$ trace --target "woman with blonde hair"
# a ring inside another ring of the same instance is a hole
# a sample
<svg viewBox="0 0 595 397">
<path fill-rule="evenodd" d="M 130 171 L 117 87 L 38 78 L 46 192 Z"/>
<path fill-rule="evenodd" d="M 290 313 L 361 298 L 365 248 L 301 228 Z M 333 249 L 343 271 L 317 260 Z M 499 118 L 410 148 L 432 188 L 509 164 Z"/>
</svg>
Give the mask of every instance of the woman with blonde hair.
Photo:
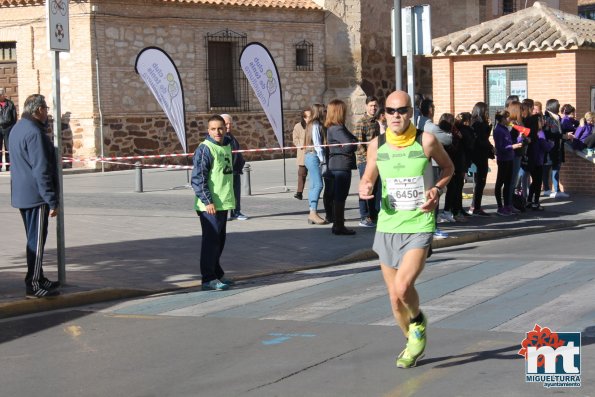
<svg viewBox="0 0 595 397">
<path fill-rule="evenodd" d="M 324 105 L 320 104 L 313 104 L 310 109 L 310 117 L 307 123 L 304 136 L 305 156 L 304 162 L 310 177 L 310 188 L 308 193 L 309 213 L 307 220 L 309 224 L 323 225 L 328 223 L 324 219 L 319 216 L 317 212 L 319 199 L 323 186 L 321 171 L 321 165 L 325 163 L 324 148 L 320 145 L 324 145 L 324 134 L 323 130 L 324 112 Z"/>
<path fill-rule="evenodd" d="M 347 229 L 344 224 L 344 217 L 345 203 L 349 192 L 351 181 L 351 171 L 356 169 L 356 163 L 355 152 L 357 148 L 357 138 L 346 128 L 345 124 L 347 109 L 345 102 L 335 99 L 329 103 L 327 110 L 327 115 L 325 123 L 327 130 L 327 137 L 329 145 L 343 144 L 343 146 L 329 146 L 329 160 L 328 169 L 332 172 L 334 179 L 334 221 L 332 229 L 332 233 L 336 235 L 353 235 L 357 232 L 351 229 Z"/>
</svg>

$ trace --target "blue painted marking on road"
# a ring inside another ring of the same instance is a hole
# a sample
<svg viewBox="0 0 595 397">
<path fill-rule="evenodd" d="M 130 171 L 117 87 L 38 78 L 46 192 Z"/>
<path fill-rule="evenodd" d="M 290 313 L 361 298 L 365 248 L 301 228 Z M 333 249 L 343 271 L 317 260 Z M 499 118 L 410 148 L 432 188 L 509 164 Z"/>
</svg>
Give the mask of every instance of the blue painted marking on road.
<svg viewBox="0 0 595 397">
<path fill-rule="evenodd" d="M 280 333 L 270 333 L 267 335 L 271 336 L 275 337 L 275 338 L 262 341 L 263 346 L 264 345 L 274 345 L 283 343 L 295 337 L 299 337 L 308 338 L 317 336 L 314 334 L 302 334 L 292 333 L 288 334 Z"/>
</svg>

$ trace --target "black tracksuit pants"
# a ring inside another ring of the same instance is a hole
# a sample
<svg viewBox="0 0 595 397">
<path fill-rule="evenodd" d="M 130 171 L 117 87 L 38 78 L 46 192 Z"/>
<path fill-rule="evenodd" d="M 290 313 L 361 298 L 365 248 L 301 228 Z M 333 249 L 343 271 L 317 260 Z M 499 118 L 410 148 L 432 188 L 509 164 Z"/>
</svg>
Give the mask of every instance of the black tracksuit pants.
<svg viewBox="0 0 595 397">
<path fill-rule="evenodd" d="M 20 209 L 26 232 L 27 239 L 26 252 L 27 264 L 28 268 L 25 280 L 26 287 L 35 291 L 40 288 L 39 282 L 45 279 L 42 266 L 44 249 L 48 231 L 48 225 L 49 207 L 46 203 L 36 207 L 25 209 Z"/>
</svg>

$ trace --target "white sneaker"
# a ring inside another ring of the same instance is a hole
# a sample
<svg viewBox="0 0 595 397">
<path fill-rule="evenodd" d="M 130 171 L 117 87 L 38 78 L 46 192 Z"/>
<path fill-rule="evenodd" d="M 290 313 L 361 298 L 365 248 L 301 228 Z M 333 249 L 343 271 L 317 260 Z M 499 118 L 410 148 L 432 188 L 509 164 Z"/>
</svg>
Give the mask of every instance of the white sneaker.
<svg viewBox="0 0 595 397">
<path fill-rule="evenodd" d="M 245 215 L 240 212 L 236 212 L 235 217 L 238 220 L 248 220 L 249 218 Z"/>
<path fill-rule="evenodd" d="M 555 198 L 553 199 L 560 198 L 569 198 L 569 196 L 567 193 L 563 192 L 553 192 L 548 196 L 551 198 Z"/>
<path fill-rule="evenodd" d="M 545 190 L 544 192 L 543 190 L 542 196 L 545 197 L 550 197 L 550 196 L 552 192 L 551 190 Z"/>
<path fill-rule="evenodd" d="M 444 222 L 455 223 L 456 221 L 451 211 L 442 211 L 440 214 L 440 218 L 444 220 Z"/>
</svg>

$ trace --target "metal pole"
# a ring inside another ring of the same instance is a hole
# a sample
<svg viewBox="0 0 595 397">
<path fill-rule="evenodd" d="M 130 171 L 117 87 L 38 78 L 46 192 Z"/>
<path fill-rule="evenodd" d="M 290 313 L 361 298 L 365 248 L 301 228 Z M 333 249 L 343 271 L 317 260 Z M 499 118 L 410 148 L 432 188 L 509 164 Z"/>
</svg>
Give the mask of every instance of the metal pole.
<svg viewBox="0 0 595 397">
<path fill-rule="evenodd" d="M 401 0 L 394 0 L 393 26 L 394 26 L 393 38 L 395 45 L 395 78 L 396 90 L 403 90 L 402 71 L 402 59 L 401 24 Z"/>
<path fill-rule="evenodd" d="M 100 154 L 103 160 L 104 156 L 104 141 L 103 118 L 101 99 L 100 84 L 99 67 L 98 46 L 96 24 L 96 19 L 97 5 L 92 5 L 93 20 L 95 43 L 94 42 L 95 49 L 95 62 L 96 80 L 97 98 L 97 102 L 99 117 L 100 143 Z M 105 163 L 101 160 L 101 171 L 104 172 L 105 170 Z"/>
<path fill-rule="evenodd" d="M 407 7 L 408 15 L 406 15 L 407 21 L 407 67 L 407 73 L 408 93 L 411 99 L 413 100 L 415 96 L 415 41 L 416 36 L 415 29 L 415 7 Z"/>
<path fill-rule="evenodd" d="M 140 161 L 135 163 L 135 192 L 139 193 L 143 192 L 143 182 L 142 169 L 142 165 Z"/>
<path fill-rule="evenodd" d="M 60 84 L 59 78 L 60 74 L 59 61 L 59 51 L 52 51 L 54 55 L 52 66 L 52 73 L 53 111 L 53 117 L 54 121 L 53 125 L 55 153 L 58 179 L 59 186 L 58 189 L 58 200 L 59 204 L 56 222 L 57 248 L 58 276 L 60 283 L 64 285 L 66 283 L 65 264 L 65 249 L 64 226 L 63 182 L 62 161 L 62 142 L 61 119 Z"/>
</svg>

